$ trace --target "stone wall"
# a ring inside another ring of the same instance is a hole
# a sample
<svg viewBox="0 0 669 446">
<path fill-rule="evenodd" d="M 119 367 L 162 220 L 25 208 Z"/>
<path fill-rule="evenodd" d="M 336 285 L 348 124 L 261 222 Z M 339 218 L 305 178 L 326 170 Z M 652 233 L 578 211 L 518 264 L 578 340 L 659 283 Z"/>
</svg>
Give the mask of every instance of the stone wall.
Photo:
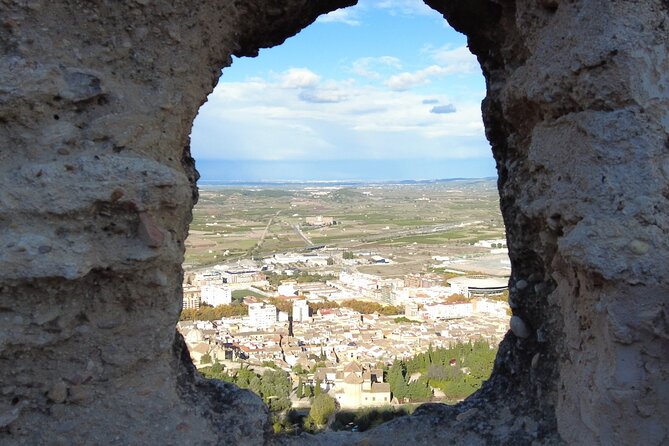
<svg viewBox="0 0 669 446">
<path fill-rule="evenodd" d="M 0 423 L 0 444 L 395 444 L 486 443 L 661 444 L 669 441 L 665 419 L 669 411 L 669 151 L 669 63 L 667 56 L 669 5 L 664 1 L 560 1 L 426 0 L 457 29 L 465 33 L 487 79 L 488 94 L 483 105 L 485 125 L 499 172 L 499 187 L 513 270 L 511 282 L 512 330 L 501 344 L 493 375 L 480 392 L 458 406 L 426 405 L 415 413 L 364 434 L 338 433 L 292 438 L 272 438 L 267 411 L 256 396 L 228 385 L 202 380 L 191 365 L 183 341 L 174 329 L 180 306 L 184 241 L 197 193 L 188 137 L 194 117 L 232 55 L 255 56 L 259 48 L 279 44 L 327 11 L 352 4 L 354 0 L 261 0 L 205 2 L 0 0 Z"/>
</svg>

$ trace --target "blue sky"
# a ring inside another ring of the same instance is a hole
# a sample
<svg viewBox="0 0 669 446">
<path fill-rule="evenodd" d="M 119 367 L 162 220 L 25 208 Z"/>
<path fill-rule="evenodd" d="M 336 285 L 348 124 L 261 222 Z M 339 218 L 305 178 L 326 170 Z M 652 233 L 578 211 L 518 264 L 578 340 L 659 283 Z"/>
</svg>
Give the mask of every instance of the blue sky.
<svg viewBox="0 0 669 446">
<path fill-rule="evenodd" d="M 485 84 L 475 58 L 467 51 L 465 38 L 448 26 L 441 16 L 418 0 L 360 0 L 358 5 L 328 14 L 280 46 L 261 50 L 258 57 L 235 59 L 232 66 L 225 69 L 218 85 L 198 114 L 192 133 L 192 152 L 204 180 L 411 179 L 494 176 L 496 172 L 481 120 L 480 103 L 485 93 Z"/>
</svg>

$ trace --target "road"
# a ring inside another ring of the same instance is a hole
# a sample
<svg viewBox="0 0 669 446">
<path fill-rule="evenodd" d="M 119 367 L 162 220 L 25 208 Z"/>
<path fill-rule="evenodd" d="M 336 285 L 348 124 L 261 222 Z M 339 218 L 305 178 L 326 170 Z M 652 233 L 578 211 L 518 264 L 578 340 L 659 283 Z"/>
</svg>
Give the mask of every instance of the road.
<svg viewBox="0 0 669 446">
<path fill-rule="evenodd" d="M 271 217 L 270 218 L 261 236 L 256 245 L 259 249 L 261 247 L 263 242 L 266 237 L 270 227 L 272 225 L 273 221 L 281 212 L 281 210 L 279 210 Z"/>
<path fill-rule="evenodd" d="M 306 236 L 301 230 L 298 224 L 294 224 L 292 225 L 294 230 L 303 240 L 306 244 L 308 248 L 309 247 L 313 246 L 313 244 Z"/>
<path fill-rule="evenodd" d="M 380 240 L 404 237 L 416 235 L 422 235 L 449 231 L 455 229 L 483 223 L 483 221 L 474 221 L 470 222 L 453 224 L 444 224 L 395 231 L 391 231 L 380 234 L 364 237 L 360 239 L 363 242 L 379 241 Z"/>
</svg>

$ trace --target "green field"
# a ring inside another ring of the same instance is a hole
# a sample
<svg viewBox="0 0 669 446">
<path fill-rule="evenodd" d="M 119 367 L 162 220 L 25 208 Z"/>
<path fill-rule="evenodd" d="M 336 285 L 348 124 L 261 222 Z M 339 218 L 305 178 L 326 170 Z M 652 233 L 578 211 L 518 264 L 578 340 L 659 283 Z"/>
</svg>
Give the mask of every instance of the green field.
<svg viewBox="0 0 669 446">
<path fill-rule="evenodd" d="M 210 187 L 200 190 L 200 199 L 194 210 L 186 252 L 185 267 L 190 268 L 254 257 L 259 258 L 277 253 L 303 250 L 308 244 L 295 232 L 294 225 L 299 225 L 303 233 L 313 243 L 356 251 L 372 250 L 383 255 L 407 255 L 408 250 L 415 251 L 414 256 L 439 255 L 468 252 L 473 242 L 482 239 L 503 238 L 504 227 L 499 210 L 499 198 L 494 180 L 472 180 L 403 185 L 393 184 L 364 184 L 339 188 L 295 185 L 282 186 L 230 187 Z M 332 216 L 338 224 L 332 226 L 318 227 L 305 225 L 306 217 Z M 448 229 L 444 225 L 467 225 Z"/>
<path fill-rule="evenodd" d="M 265 298 L 266 296 L 251 290 L 241 289 L 243 290 L 236 290 L 232 291 L 232 299 L 240 301 L 244 298 L 248 296 L 251 296 L 261 298 Z"/>
</svg>

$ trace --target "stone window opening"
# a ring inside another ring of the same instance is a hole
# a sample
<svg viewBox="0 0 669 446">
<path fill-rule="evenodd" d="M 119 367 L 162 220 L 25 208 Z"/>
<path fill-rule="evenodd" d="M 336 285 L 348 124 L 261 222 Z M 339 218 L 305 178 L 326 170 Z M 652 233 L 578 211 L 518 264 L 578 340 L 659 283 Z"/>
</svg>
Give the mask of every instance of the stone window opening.
<svg viewBox="0 0 669 446">
<path fill-rule="evenodd" d="M 371 401 L 376 402 L 376 397 L 369 397 L 365 396 L 364 399 L 366 401 L 373 402 Z M 229 72 L 226 70 L 234 70 L 234 66 L 233 66 L 226 69 L 223 74 L 223 80 L 225 77 L 225 72 Z M 388 398 L 384 398 L 384 401 L 388 402 Z M 199 155 L 197 153 L 193 153 L 194 157 L 195 156 Z M 261 56 L 263 55 L 259 56 L 257 57 L 263 57 Z"/>
</svg>

